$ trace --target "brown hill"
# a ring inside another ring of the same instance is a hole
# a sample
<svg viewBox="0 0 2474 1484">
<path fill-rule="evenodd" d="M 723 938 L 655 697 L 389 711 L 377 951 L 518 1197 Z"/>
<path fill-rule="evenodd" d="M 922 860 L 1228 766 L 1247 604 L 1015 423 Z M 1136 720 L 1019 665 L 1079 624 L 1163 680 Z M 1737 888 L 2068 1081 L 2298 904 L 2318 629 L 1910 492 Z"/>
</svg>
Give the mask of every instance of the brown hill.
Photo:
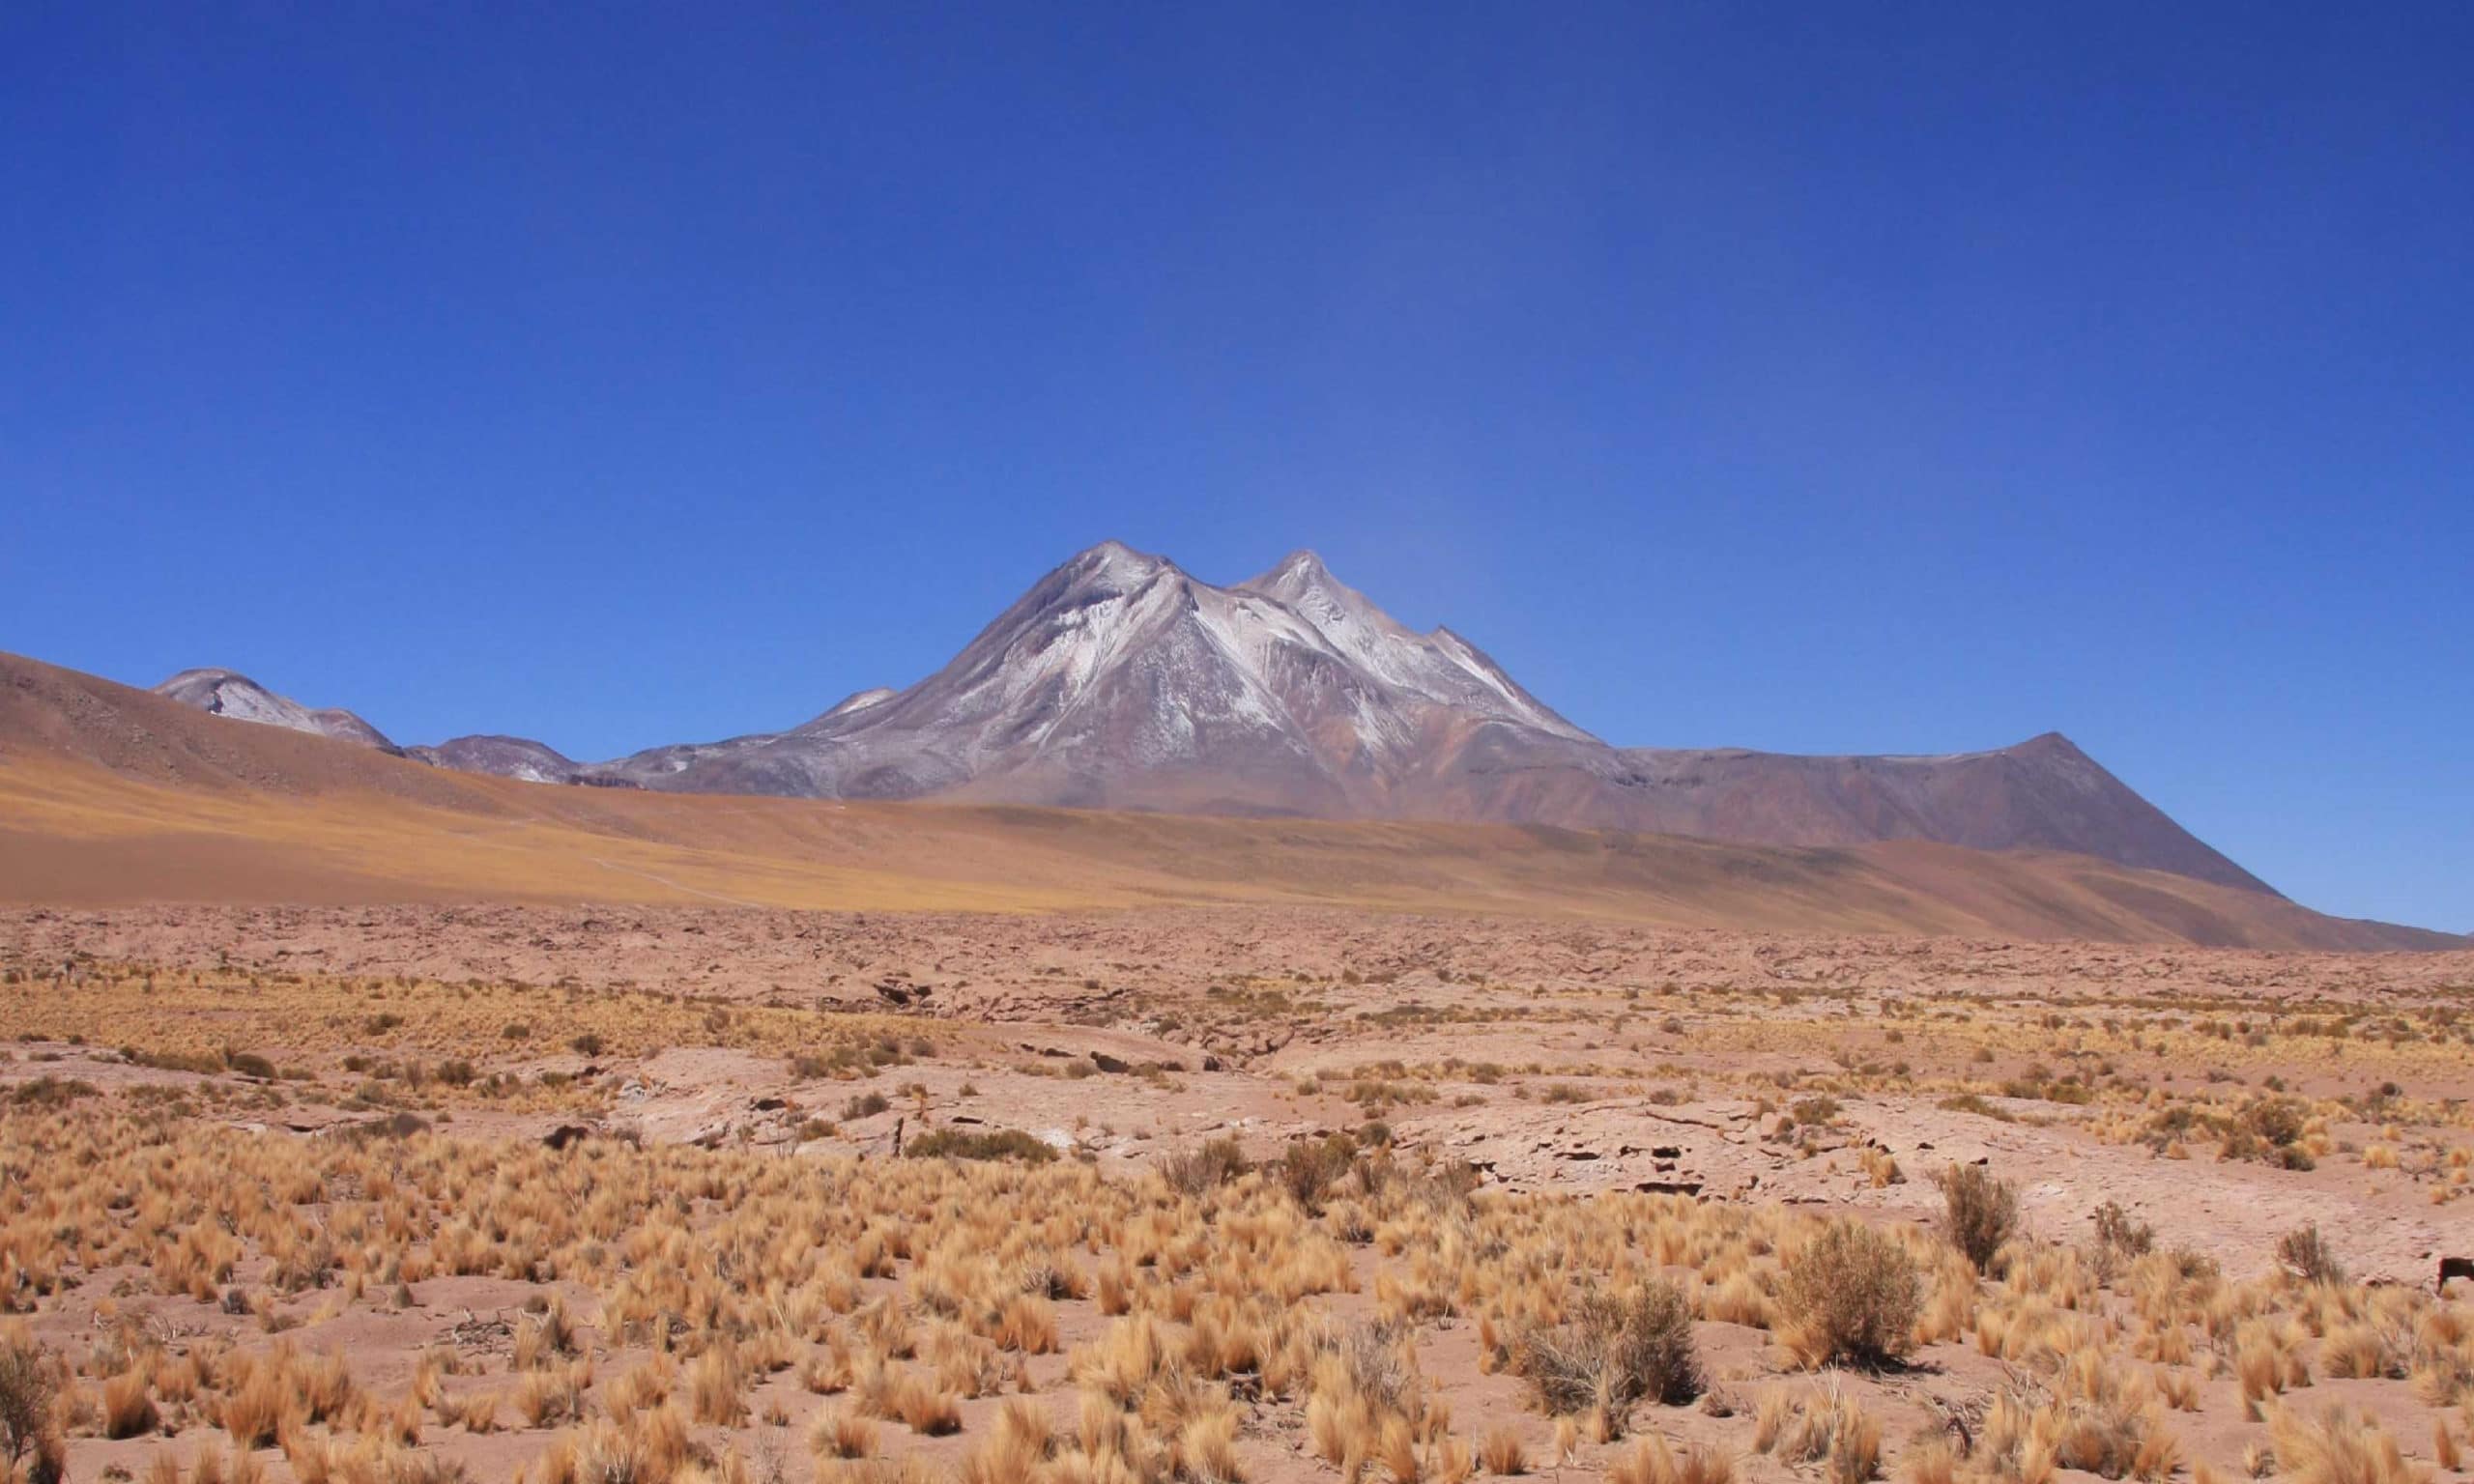
<svg viewBox="0 0 2474 1484">
<path fill-rule="evenodd" d="M 1921 842 L 1814 849 L 1748 847 L 1669 837 L 1522 826 L 1173 816 L 1000 806 L 831 802 L 551 787 L 441 770 L 325 737 L 213 718 L 148 693 L 28 660 L 0 656 L 0 899 L 64 904 L 146 901 L 627 900 L 848 908 L 1047 908 L 1175 902 L 1315 901 L 1363 907 L 1580 915 L 1674 926 L 1730 926 L 1780 931 L 1887 931 L 2347 949 L 2464 947 L 2447 935 L 2328 918 L 2271 896 L 2068 854 L 1983 852 Z"/>
</svg>

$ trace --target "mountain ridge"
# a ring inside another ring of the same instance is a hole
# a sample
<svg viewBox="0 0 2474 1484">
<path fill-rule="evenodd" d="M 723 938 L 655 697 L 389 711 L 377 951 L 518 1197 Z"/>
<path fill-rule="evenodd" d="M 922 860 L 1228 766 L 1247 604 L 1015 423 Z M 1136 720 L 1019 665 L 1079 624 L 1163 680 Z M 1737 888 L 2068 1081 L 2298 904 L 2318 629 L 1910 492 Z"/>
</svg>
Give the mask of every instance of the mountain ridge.
<svg viewBox="0 0 2474 1484">
<path fill-rule="evenodd" d="M 1223 586 L 1196 578 L 1169 558 L 1106 540 L 1050 568 L 935 672 L 905 688 L 861 690 L 791 729 L 650 748 L 602 762 L 578 762 L 527 738 L 470 737 L 411 751 L 421 761 L 502 776 L 682 791 L 855 799 L 920 798 L 1251 815 L 1524 823 L 1683 835 L 1752 844 L 1820 846 L 1917 839 L 1987 849 L 2055 849 L 2264 893 L 2274 889 L 2188 832 L 2056 730 L 2005 748 L 1953 754 L 1785 755 L 1739 748 L 1614 747 L 1565 718 L 1448 625 L 1416 632 L 1336 577 L 1311 549 L 1298 549 L 1253 578 Z M 255 686 L 268 699 L 223 715 L 309 709 Z"/>
<path fill-rule="evenodd" d="M 1259 819 L 954 803 L 730 798 L 599 787 L 552 787 L 442 768 L 288 728 L 245 725 L 99 677 L 0 653 L 0 899 L 33 902 L 245 901 L 275 903 L 508 900 L 726 902 L 750 906 L 1031 911 L 1077 905 L 1302 902 L 1384 910 L 1514 913 L 1798 933 L 1849 931 L 2385 952 L 2474 949 L 2474 941 L 2424 929 L 2329 917 L 2271 895 L 2042 849 L 1992 852 L 1913 840 L 1818 848 L 1752 846 L 1681 837 L 1547 826 L 1367 819 Z"/>
</svg>

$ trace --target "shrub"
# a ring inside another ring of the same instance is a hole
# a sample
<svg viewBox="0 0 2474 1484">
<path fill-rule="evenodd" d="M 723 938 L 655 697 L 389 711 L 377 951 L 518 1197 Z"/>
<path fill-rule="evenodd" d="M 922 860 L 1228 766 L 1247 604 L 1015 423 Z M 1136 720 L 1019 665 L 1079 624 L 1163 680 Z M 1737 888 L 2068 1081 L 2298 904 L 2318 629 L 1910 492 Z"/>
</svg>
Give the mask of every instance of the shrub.
<svg viewBox="0 0 2474 1484">
<path fill-rule="evenodd" d="M 1735 1475 L 1732 1457 L 1704 1443 L 1690 1443 L 1679 1457 L 1662 1438 L 1651 1437 L 1609 1465 L 1605 1476 L 1607 1484 L 1732 1484 Z"/>
<path fill-rule="evenodd" d="M 2269 1417 L 2278 1475 L 2293 1484 L 2413 1484 L 2425 1475 L 2405 1462 L 2396 1441 L 2364 1415 L 2341 1407 L 2329 1407 L 2314 1426 L 2280 1407 Z"/>
<path fill-rule="evenodd" d="M 277 1074 L 275 1068 L 269 1058 L 261 1054 L 252 1052 L 227 1052 L 226 1061 L 229 1068 L 235 1073 L 263 1080 L 274 1080 Z"/>
<path fill-rule="evenodd" d="M 945 1127 L 930 1131 L 911 1141 L 905 1151 L 906 1157 L 947 1157 L 977 1160 L 1017 1158 L 1033 1163 L 1043 1163 L 1055 1159 L 1056 1150 L 1023 1130 L 1007 1129 L 979 1133 Z"/>
<path fill-rule="evenodd" d="M 109 1378 L 102 1389 L 102 1411 L 104 1437 L 117 1441 L 137 1437 L 154 1430 L 160 1419 L 149 1391 L 147 1376 L 141 1370 L 133 1370 Z"/>
<path fill-rule="evenodd" d="M 1876 1365 L 1903 1356 L 1913 1345 L 1913 1330 L 1923 1303 L 1923 1285 L 1916 1266 L 1898 1240 L 1856 1221 L 1834 1221 L 1786 1264 L 1778 1295 L 1785 1314 L 1781 1336 L 1798 1361 L 1811 1368 L 1837 1361 Z"/>
<path fill-rule="evenodd" d="M 43 1442 L 48 1432 L 61 1381 L 60 1369 L 52 1356 L 21 1333 L 0 1340 L 0 1442 L 5 1444 L 12 1473 L 17 1461 Z"/>
<path fill-rule="evenodd" d="M 1525 1331 L 1515 1348 L 1514 1365 L 1551 1413 L 1568 1415 L 1602 1407 L 1610 1419 L 1619 1419 L 1634 1402 L 1647 1398 L 1673 1406 L 1688 1402 L 1702 1393 L 1703 1381 L 1694 1344 L 1689 1301 L 1676 1285 L 1654 1280 L 1622 1298 L 1593 1291 L 1572 1304 L 1566 1322 Z"/>
<path fill-rule="evenodd" d="M 875 1425 L 864 1416 L 850 1411 L 828 1407 L 819 1411 L 810 1426 L 809 1438 L 811 1452 L 821 1463 L 826 1460 L 852 1460 L 866 1457 L 875 1449 L 877 1437 Z"/>
<path fill-rule="evenodd" d="M 1489 1473 L 1504 1476 L 1515 1476 L 1527 1472 L 1527 1462 L 1519 1435 L 1510 1427 L 1499 1425 L 1488 1430 L 1480 1444 L 1480 1459 Z"/>
<path fill-rule="evenodd" d="M 2280 1239 L 2277 1249 L 2279 1261 L 2294 1274 L 2310 1282 L 2337 1284 L 2345 1282 L 2346 1270 L 2316 1224 L 2290 1230 Z"/>
<path fill-rule="evenodd" d="M 1199 1195 L 1236 1179 L 1249 1168 L 1239 1142 L 1233 1135 L 1208 1141 L 1194 1149 L 1163 1155 L 1158 1167 L 1171 1188 L 1188 1195 Z"/>
<path fill-rule="evenodd" d="M 1792 1400 L 1783 1392 L 1765 1393 L 1758 1407 L 1752 1440 L 1755 1451 L 1770 1453 L 1789 1465 L 1824 1461 L 1829 1484 L 1862 1484 L 1878 1475 L 1881 1450 L 1881 1427 L 1853 1397 L 1843 1394 L 1834 1384 L 1827 1390 Z"/>
<path fill-rule="evenodd" d="M 841 1121 L 847 1123 L 882 1113 L 889 1109 L 890 1103 L 883 1094 L 874 1091 L 861 1095 L 855 1095 L 847 1100 L 839 1115 Z"/>
<path fill-rule="evenodd" d="M 1319 1140 L 1290 1144 L 1283 1154 L 1280 1173 L 1281 1184 L 1301 1207 L 1309 1213 L 1318 1213 L 1330 1186 L 1344 1176 L 1355 1158 L 1355 1143 L 1344 1133 L 1332 1133 Z"/>
<path fill-rule="evenodd" d="M 587 1032 L 578 1035 L 570 1040 L 569 1046 L 577 1053 L 589 1058 L 601 1055 L 605 1047 L 605 1041 L 597 1033 Z"/>
<path fill-rule="evenodd" d="M 2017 1189 L 2013 1184 L 1996 1179 L 1984 1166 L 1950 1164 L 1939 1180 L 1944 1200 L 1942 1227 L 1944 1235 L 1981 1273 L 1990 1271 L 1995 1255 L 2015 1233 L 2019 1217 Z"/>
<path fill-rule="evenodd" d="M 11 1095 L 11 1101 L 20 1107 L 56 1108 L 80 1099 L 100 1096 L 99 1090 L 91 1082 L 76 1078 L 63 1079 L 47 1073 L 16 1086 Z"/>
<path fill-rule="evenodd" d="M 2155 1234 L 2152 1226 L 2138 1220 L 2116 1202 L 2107 1201 L 2093 1213 L 2097 1245 L 2107 1253 L 2121 1259 L 2131 1259 L 2145 1255 L 2153 1249 Z"/>
<path fill-rule="evenodd" d="M 252 1450 L 274 1443 L 286 1413 L 286 1389 L 274 1364 L 262 1361 L 240 1386 L 222 1399 L 217 1419 L 238 1448 Z"/>
</svg>

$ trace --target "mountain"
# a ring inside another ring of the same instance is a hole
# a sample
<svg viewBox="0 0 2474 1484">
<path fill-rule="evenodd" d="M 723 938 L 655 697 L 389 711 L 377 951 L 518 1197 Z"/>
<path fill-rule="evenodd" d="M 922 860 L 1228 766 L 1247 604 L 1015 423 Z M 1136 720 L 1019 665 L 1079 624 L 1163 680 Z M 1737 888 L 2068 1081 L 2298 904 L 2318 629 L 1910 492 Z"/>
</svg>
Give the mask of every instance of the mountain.
<svg viewBox="0 0 2474 1484">
<path fill-rule="evenodd" d="M 317 903 L 560 901 L 854 910 L 1044 910 L 1222 903 L 1245 910 L 1284 903 L 1400 912 L 1484 913 L 1779 932 L 1936 933 L 2005 940 L 2068 938 L 2290 950 L 2468 950 L 2474 943 L 2420 929 L 2330 918 L 2268 894 L 2050 851 L 1991 852 L 1908 840 L 1818 849 L 1741 845 L 1679 837 L 1429 821 L 1270 819 L 992 806 L 820 801 L 539 785 L 453 770 L 275 725 L 246 725 L 91 675 L 0 653 L 0 901 L 61 907 L 152 902 Z"/>
<path fill-rule="evenodd" d="M 1571 823 L 1765 844 L 1821 846 L 1901 840 L 1931 841 L 1991 850 L 2057 849 L 2265 893 L 2268 885 L 2192 835 L 2056 731 L 2003 749 L 1936 756 L 1798 756 L 1731 749 L 1592 749 L 1549 744 L 1498 729 L 1479 734 L 1457 755 L 1440 762 L 1416 803 L 1418 813 L 1440 817 Z"/>
<path fill-rule="evenodd" d="M 1107 542 L 1050 571 L 935 674 L 890 697 L 864 693 L 792 731 L 649 750 L 603 769 L 652 788 L 884 799 L 938 794 L 1013 802 L 1243 813 L 1377 814 L 1453 726 L 1494 722 L 1582 744 L 1593 740 L 1527 694 L 1475 648 L 1446 632 L 1416 636 L 1332 579 L 1310 553 L 1295 556 L 1254 582 L 1225 588 L 1197 581 L 1168 561 Z"/>
<path fill-rule="evenodd" d="M 1201 813 L 1506 823 L 1682 835 L 1761 845 L 1831 846 L 1888 841 L 1936 842 L 1979 849 L 2063 851 L 2264 894 L 2267 885 L 2189 833 L 2057 732 L 1999 750 L 1933 756 L 1827 756 L 1609 746 L 1560 715 L 1450 628 L 1417 633 L 1338 580 L 1312 552 L 1299 551 L 1255 579 L 1223 587 L 1200 581 L 1166 559 L 1106 541 L 1049 572 L 936 672 L 904 690 L 862 690 L 790 730 L 654 748 L 612 762 L 579 763 L 541 743 L 504 736 L 464 737 L 410 753 L 440 767 L 532 781 L 633 786 L 662 791 L 892 800 L 921 798 Z M 209 711 L 386 746 L 385 738 L 348 712 L 311 711 L 226 671 L 188 671 L 160 692 Z"/>
<path fill-rule="evenodd" d="M 183 671 L 155 687 L 155 693 L 209 713 L 298 730 L 389 752 L 399 751 L 381 731 L 352 711 L 331 708 L 312 709 L 264 687 L 248 677 L 227 670 L 207 668 Z"/>
<path fill-rule="evenodd" d="M 1523 823 L 1678 834 L 1761 844 L 1826 845 L 1919 839 L 1990 849 L 2059 849 L 2261 892 L 2266 885 L 2189 834 L 2057 733 L 1997 751 L 1933 756 L 1809 757 L 1742 751 L 1613 748 L 1565 719 L 1449 628 L 1418 634 L 1336 579 L 1312 552 L 1298 552 L 1262 576 L 1225 588 L 1198 581 L 1170 561 L 1107 542 L 1050 571 L 938 672 L 901 693 L 868 692 L 790 731 L 652 750 L 590 770 L 657 789 L 886 799 L 930 796 L 1102 808 Z"/>
<path fill-rule="evenodd" d="M 586 780 L 583 766 L 545 744 L 526 738 L 492 734 L 456 737 L 436 745 L 417 745 L 404 750 L 409 757 L 437 767 L 535 783 L 573 784 Z"/>
</svg>

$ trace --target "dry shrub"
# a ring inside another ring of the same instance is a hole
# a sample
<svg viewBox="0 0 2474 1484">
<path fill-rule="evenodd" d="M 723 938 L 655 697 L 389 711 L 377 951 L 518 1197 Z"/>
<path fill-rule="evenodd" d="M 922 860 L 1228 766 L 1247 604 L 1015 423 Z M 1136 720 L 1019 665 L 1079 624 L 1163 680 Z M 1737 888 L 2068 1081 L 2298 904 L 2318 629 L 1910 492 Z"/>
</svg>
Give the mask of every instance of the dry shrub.
<svg viewBox="0 0 2474 1484">
<path fill-rule="evenodd" d="M 960 1397 L 938 1386 L 906 1377 L 895 1389 L 893 1407 L 898 1416 L 914 1433 L 929 1436 L 940 1436 L 961 1430 Z"/>
<path fill-rule="evenodd" d="M 1053 1440 L 1048 1417 L 1037 1403 L 1017 1397 L 1000 1410 L 993 1432 L 965 1456 L 959 1476 L 959 1484 L 1031 1484 L 1052 1452 Z"/>
<path fill-rule="evenodd" d="M 149 1378 L 143 1370 L 133 1369 L 111 1378 L 102 1388 L 101 1410 L 104 1437 L 113 1440 L 127 1440 L 152 1431 L 158 1425 L 159 1415 L 149 1389 Z"/>
<path fill-rule="evenodd" d="M 1606 1473 L 1607 1484 L 1732 1484 L 1735 1475 L 1732 1461 L 1725 1455 L 1702 1443 L 1689 1444 L 1680 1459 L 1663 1439 L 1654 1435 L 1643 1440 L 1611 1465 Z"/>
<path fill-rule="evenodd" d="M 2414 1358 L 2412 1336 L 2402 1322 L 2367 1320 L 2343 1324 L 2333 1327 L 2323 1336 L 2320 1350 L 2321 1363 L 2327 1375 L 2337 1378 L 2402 1379 L 2410 1374 Z"/>
<path fill-rule="evenodd" d="M 1958 1454 L 1947 1441 L 1936 1438 L 1911 1445 L 1905 1454 L 1901 1472 L 1906 1484 L 1959 1484 Z"/>
<path fill-rule="evenodd" d="M 810 1426 L 809 1439 L 811 1452 L 820 1463 L 826 1459 L 850 1460 L 868 1457 L 876 1448 L 877 1434 L 875 1423 L 857 1413 L 837 1407 L 820 1409 Z"/>
<path fill-rule="evenodd" d="M 1331 1186 L 1344 1177 L 1353 1165 L 1357 1151 L 1355 1141 L 1344 1133 L 1331 1133 L 1320 1139 L 1292 1143 L 1284 1151 L 1279 1173 L 1280 1184 L 1301 1208 L 1311 1213 L 1319 1213 Z"/>
<path fill-rule="evenodd" d="M 1223 1409 L 1201 1413 L 1189 1419 L 1177 1435 L 1175 1456 L 1180 1475 L 1197 1481 L 1234 1481 L 1242 1477 L 1234 1452 L 1237 1419 L 1233 1411 Z"/>
<path fill-rule="evenodd" d="M 1029 1355 L 1049 1354 L 1057 1348 L 1057 1326 L 1054 1306 L 1046 1297 L 1025 1293 L 1016 1295 L 1007 1301 L 998 1320 L 993 1337 L 1000 1348 Z"/>
<path fill-rule="evenodd" d="M 1944 1201 L 1941 1227 L 1946 1239 L 1981 1272 L 1990 1272 L 1999 1250 L 2015 1235 L 2019 1222 L 2018 1193 L 2014 1184 L 1997 1179 L 1982 1165 L 1951 1164 L 1938 1178 Z"/>
<path fill-rule="evenodd" d="M 1504 1476 L 1515 1476 L 1527 1472 L 1527 1460 L 1518 1433 L 1508 1426 L 1499 1425 L 1488 1430 L 1482 1440 L 1479 1452 L 1480 1459 L 1488 1473 Z"/>
<path fill-rule="evenodd" d="M 465 1396 L 454 1408 L 454 1420 L 460 1421 L 469 1433 L 476 1435 L 488 1434 L 496 1430 L 501 1398 L 498 1393 L 477 1391 Z"/>
<path fill-rule="evenodd" d="M 1370 1411 L 1363 1396 L 1353 1393 L 1342 1396 L 1317 1389 L 1309 1399 L 1306 1414 L 1307 1433 L 1313 1452 L 1327 1463 L 1350 1470 L 1353 1461 L 1362 1463 L 1367 1455 L 1374 1426 Z"/>
<path fill-rule="evenodd" d="M 541 1458 L 542 1484 L 647 1484 L 669 1475 L 657 1472 L 644 1441 L 631 1431 L 605 1417 L 575 1433 L 562 1436 Z"/>
<path fill-rule="evenodd" d="M 1703 1296 L 1702 1317 L 1711 1321 L 1736 1324 L 1762 1329 L 1770 1328 L 1775 1321 L 1775 1307 L 1770 1297 L 1748 1272 L 1740 1270 L 1731 1273 Z"/>
<path fill-rule="evenodd" d="M 2312 1424 L 2280 1408 L 2270 1414 L 2269 1422 L 2279 1477 L 2290 1484 L 2421 1484 L 2421 1472 L 2406 1464 L 2395 1441 L 2361 1413 L 2342 1407 L 2330 1407 Z"/>
<path fill-rule="evenodd" d="M 2279 1241 L 2277 1253 L 2280 1263 L 2297 1277 L 2309 1282 L 2328 1284 L 2344 1284 L 2346 1276 L 2345 1268 L 2316 1226 L 2313 1224 L 2287 1232 Z"/>
<path fill-rule="evenodd" d="M 291 1387 L 310 1422 L 324 1422 L 338 1417 L 354 1401 L 356 1390 L 348 1367 L 340 1355 L 330 1354 L 320 1359 L 291 1367 Z"/>
<path fill-rule="evenodd" d="M 745 1411 L 739 1395 L 742 1379 L 735 1356 L 725 1343 L 707 1351 L 689 1368 L 689 1391 L 694 1417 L 699 1423 L 727 1427 L 735 1426 Z"/>
<path fill-rule="evenodd" d="M 1571 1414 L 1601 1407 L 1611 1419 L 1619 1419 L 1637 1400 L 1650 1399 L 1672 1406 L 1687 1403 L 1702 1393 L 1703 1380 L 1695 1350 L 1689 1301 L 1676 1284 L 1653 1280 L 1622 1298 L 1590 1291 L 1573 1303 L 1564 1323 L 1526 1329 L 1514 1347 L 1513 1364 L 1550 1414 Z"/>
<path fill-rule="evenodd" d="M 1923 1306 L 1922 1279 L 1914 1263 L 1898 1240 L 1858 1221 L 1833 1220 L 1787 1263 L 1777 1295 L 1785 1316 L 1779 1334 L 1798 1362 L 1810 1369 L 1837 1361 L 1876 1366 L 1903 1356 L 1913 1347 L 1913 1332 Z"/>
<path fill-rule="evenodd" d="M 515 1337 L 513 1360 L 516 1368 L 527 1370 L 547 1366 L 574 1353 L 576 1341 L 572 1323 L 561 1298 L 554 1297 L 540 1316 L 521 1321 Z"/>
<path fill-rule="evenodd" d="M 38 1451 L 49 1434 L 54 1406 L 61 1387 L 61 1370 L 55 1359 L 20 1328 L 0 1339 L 0 1442 L 5 1444 L 11 1469 L 29 1452 Z"/>
<path fill-rule="evenodd" d="M 1860 1484 L 1878 1475 L 1881 1452 L 1881 1427 L 1851 1398 L 1833 1386 L 1794 1400 L 1779 1391 L 1765 1392 L 1756 1410 L 1754 1449 L 1772 1454 L 1791 1465 L 1825 1460 L 1827 1477 L 1834 1484 Z"/>
<path fill-rule="evenodd" d="M 2154 1249 L 2155 1234 L 2153 1226 L 2140 1221 L 2116 1201 L 2107 1201 L 2092 1213 L 2097 1248 L 2114 1263 L 2125 1265 L 2146 1255 Z"/>
<path fill-rule="evenodd" d="M 2031 1394 L 2013 1387 L 1997 1392 L 1974 1434 L 1969 1455 L 1976 1472 L 2011 1484 L 2050 1484 L 2057 1474 L 2051 1436 L 2052 1413 L 2039 1410 Z"/>
<path fill-rule="evenodd" d="M 1222 1136 L 1189 1150 L 1173 1152 L 1161 1156 L 1157 1167 L 1171 1189 L 1190 1196 L 1199 1196 L 1236 1179 L 1248 1169 L 1240 1142 L 1233 1136 Z"/>
<path fill-rule="evenodd" d="M 2132 1476 L 2146 1481 L 2161 1481 L 2174 1471 L 2181 1458 L 2178 1441 L 2165 1425 L 2165 1412 L 2155 1389 L 2091 1350 L 2076 1356 L 2060 1377 L 2062 1394 L 2034 1420 L 2035 1433 L 2058 1464 L 2111 1478 Z"/>
<path fill-rule="evenodd" d="M 217 1419 L 237 1447 L 253 1450 L 274 1443 L 287 1413 L 287 1388 L 277 1367 L 271 1362 L 255 1365 L 241 1385 L 222 1399 Z"/>
</svg>

